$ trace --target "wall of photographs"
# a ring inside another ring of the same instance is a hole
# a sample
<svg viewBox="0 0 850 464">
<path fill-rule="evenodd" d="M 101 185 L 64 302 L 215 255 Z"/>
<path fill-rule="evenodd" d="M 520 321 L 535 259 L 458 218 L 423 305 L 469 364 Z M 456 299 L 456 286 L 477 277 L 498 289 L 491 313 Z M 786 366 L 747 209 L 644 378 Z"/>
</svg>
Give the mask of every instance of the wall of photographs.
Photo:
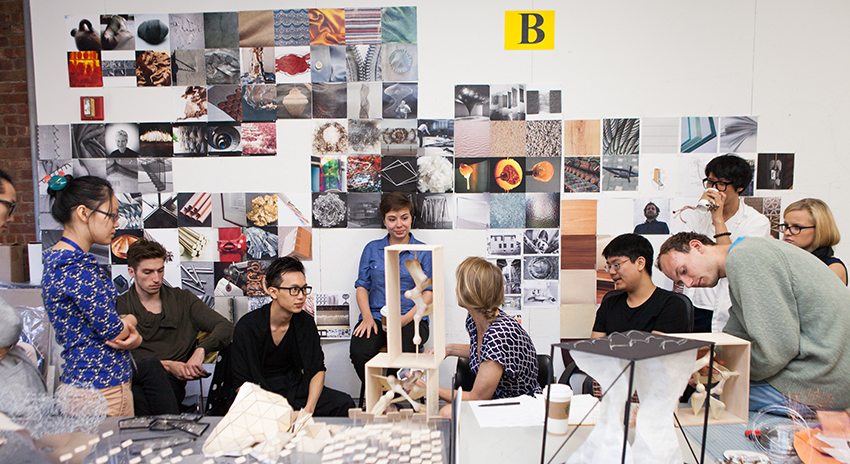
<svg viewBox="0 0 850 464">
<path fill-rule="evenodd" d="M 384 234 L 376 214 L 381 192 L 409 192 L 417 206 L 414 235 L 423 241 L 445 245 L 447 277 L 466 255 L 486 256 L 503 269 L 506 279 L 506 311 L 520 318 L 541 351 L 559 338 L 581 332 L 610 283 L 596 253 L 613 237 L 641 226 L 650 202 L 670 234 L 687 227 L 707 160 L 732 151 L 751 161 L 758 174 L 746 201 L 779 224 L 782 205 L 806 196 L 834 199 L 850 187 L 838 135 L 850 116 L 842 84 L 850 73 L 832 57 L 798 53 L 799 44 L 774 31 L 793 29 L 788 15 L 806 23 L 830 24 L 834 15 L 806 10 L 786 15 L 791 3 L 726 2 L 718 11 L 657 1 L 632 5 L 575 5 L 533 5 L 557 11 L 556 51 L 520 52 L 502 50 L 504 11 L 527 7 L 513 2 L 425 2 L 328 5 L 212 0 L 202 5 L 154 0 L 145 4 L 47 0 L 49 7 L 32 7 L 37 119 L 40 225 L 45 246 L 58 239 L 59 228 L 48 215 L 44 177 L 59 172 L 102 175 L 114 183 L 121 203 L 121 230 L 112 246 L 94 250 L 121 287 L 130 285 L 121 250 L 142 234 L 163 242 L 175 256 L 165 275 L 170 284 L 190 289 L 233 319 L 265 302 L 256 285 L 264 264 L 274 254 L 294 254 L 305 259 L 309 281 L 318 291 L 310 305 L 324 334 L 330 386 L 357 395 L 359 386 L 348 358 L 347 334 L 359 312 L 351 297 L 362 246 Z M 446 292 L 448 341 L 464 341 L 464 311 L 455 305 L 453 278 Z M 86 122 L 80 120 L 81 96 L 104 96 L 105 120 Z M 695 51 L 682 37 L 696 34 L 712 39 L 686 67 L 680 60 Z M 837 33 L 818 25 L 816 34 L 795 40 L 829 42 Z M 833 207 L 840 225 L 850 223 L 850 213 Z M 681 18 L 699 12 L 700 22 L 683 25 Z M 805 60 L 807 67 L 786 67 L 792 59 Z M 667 235 L 646 235 L 656 247 Z M 658 285 L 670 284 L 655 272 Z"/>
</svg>

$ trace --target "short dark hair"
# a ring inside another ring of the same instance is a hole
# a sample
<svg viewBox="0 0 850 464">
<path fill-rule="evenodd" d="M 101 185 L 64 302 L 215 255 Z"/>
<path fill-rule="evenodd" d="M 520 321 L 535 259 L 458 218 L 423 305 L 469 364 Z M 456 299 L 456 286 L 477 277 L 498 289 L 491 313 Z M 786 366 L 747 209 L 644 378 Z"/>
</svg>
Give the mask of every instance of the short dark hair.
<svg viewBox="0 0 850 464">
<path fill-rule="evenodd" d="M 705 235 L 693 232 L 680 232 L 667 239 L 661 246 L 659 251 L 657 267 L 661 270 L 660 261 L 660 257 L 672 251 L 677 251 L 683 253 L 690 253 L 690 242 L 694 240 L 700 241 L 703 245 L 712 246 L 716 245 L 715 242 Z"/>
<path fill-rule="evenodd" d="M 288 257 L 278 257 L 272 261 L 266 270 L 265 281 L 267 287 L 274 287 L 280 285 L 283 275 L 289 272 L 298 272 L 305 274 L 304 266 L 299 259 L 287 256 Z"/>
<path fill-rule="evenodd" d="M 650 201 L 644 206 L 643 211 L 645 212 L 647 207 L 651 205 L 655 207 L 656 211 L 656 212 L 660 213 L 660 209 L 655 203 Z"/>
<path fill-rule="evenodd" d="M 76 178 L 70 175 L 66 175 L 67 185 L 59 191 L 48 188 L 48 196 L 53 199 L 51 214 L 60 224 L 67 224 L 71 220 L 72 210 L 82 205 L 94 210 L 100 205 L 111 200 L 113 193 L 113 188 L 107 180 L 93 176 L 84 176 Z"/>
<path fill-rule="evenodd" d="M 706 177 L 712 174 L 719 179 L 725 179 L 731 182 L 736 191 L 746 189 L 752 180 L 753 176 L 752 168 L 747 160 L 733 154 L 729 153 L 714 158 L 705 166 L 705 173 Z"/>
<path fill-rule="evenodd" d="M 2 181 L 8 182 L 10 185 L 14 185 L 11 178 L 4 170 L 0 169 L 0 193 L 5 193 L 5 186 L 3 182 Z"/>
<path fill-rule="evenodd" d="M 602 251 L 602 255 L 606 258 L 617 256 L 622 256 L 627 257 L 633 264 L 639 257 L 643 257 L 646 261 L 645 269 L 650 276 L 652 275 L 653 252 L 653 248 L 650 242 L 644 237 L 640 235 L 631 233 L 627 233 L 619 236 L 610 241 Z"/>
<path fill-rule="evenodd" d="M 389 192 L 382 196 L 380 206 L 381 220 L 383 220 L 389 212 L 407 209 L 412 216 L 415 210 L 415 206 L 412 200 L 408 196 L 401 192 Z"/>
<path fill-rule="evenodd" d="M 142 238 L 129 246 L 127 252 L 127 260 L 128 266 L 135 270 L 140 262 L 149 259 L 162 259 L 166 261 L 168 260 L 168 251 L 158 242 Z"/>
</svg>

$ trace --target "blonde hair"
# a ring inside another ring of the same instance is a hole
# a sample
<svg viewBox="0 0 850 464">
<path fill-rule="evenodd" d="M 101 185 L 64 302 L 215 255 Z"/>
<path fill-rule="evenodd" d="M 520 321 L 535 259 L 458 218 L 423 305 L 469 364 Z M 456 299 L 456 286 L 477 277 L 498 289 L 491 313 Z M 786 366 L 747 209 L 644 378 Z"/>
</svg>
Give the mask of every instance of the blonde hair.
<svg viewBox="0 0 850 464">
<path fill-rule="evenodd" d="M 788 205 L 784 211 L 783 217 L 789 213 L 794 211 L 805 210 L 809 212 L 815 229 L 815 237 L 812 246 L 816 249 L 825 246 L 836 246 L 840 241 L 840 233 L 830 209 L 822 200 L 811 198 L 806 198 Z"/>
<path fill-rule="evenodd" d="M 488 321 L 492 322 L 496 319 L 497 311 L 504 301 L 504 279 L 499 268 L 493 264 L 479 257 L 467 257 L 458 267 L 456 271 L 457 289 L 457 298 L 460 306 L 483 314 Z"/>
</svg>

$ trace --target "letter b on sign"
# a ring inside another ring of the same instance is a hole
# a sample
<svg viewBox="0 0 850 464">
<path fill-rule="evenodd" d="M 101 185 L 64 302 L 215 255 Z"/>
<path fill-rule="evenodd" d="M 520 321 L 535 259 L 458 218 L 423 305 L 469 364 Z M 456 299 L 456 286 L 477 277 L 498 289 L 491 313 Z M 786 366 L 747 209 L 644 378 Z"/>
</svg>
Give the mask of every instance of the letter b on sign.
<svg viewBox="0 0 850 464">
<path fill-rule="evenodd" d="M 554 50 L 555 11 L 505 11 L 505 50 Z"/>
</svg>

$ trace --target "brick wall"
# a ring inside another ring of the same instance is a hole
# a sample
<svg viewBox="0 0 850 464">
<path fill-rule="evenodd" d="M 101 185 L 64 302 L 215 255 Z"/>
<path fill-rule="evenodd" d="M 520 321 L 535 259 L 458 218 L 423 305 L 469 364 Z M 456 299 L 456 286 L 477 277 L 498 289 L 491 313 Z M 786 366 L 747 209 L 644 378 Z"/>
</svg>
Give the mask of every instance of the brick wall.
<svg viewBox="0 0 850 464">
<path fill-rule="evenodd" d="M 0 235 L 0 243 L 26 243 L 35 240 L 36 223 L 33 208 L 31 149 L 29 125 L 25 42 L 24 35 L 23 2 L 19 0 L 0 0 L 0 80 L 0 161 L 0 167 L 8 173 L 14 181 L 17 192 L 17 211 L 5 234 Z"/>
</svg>

